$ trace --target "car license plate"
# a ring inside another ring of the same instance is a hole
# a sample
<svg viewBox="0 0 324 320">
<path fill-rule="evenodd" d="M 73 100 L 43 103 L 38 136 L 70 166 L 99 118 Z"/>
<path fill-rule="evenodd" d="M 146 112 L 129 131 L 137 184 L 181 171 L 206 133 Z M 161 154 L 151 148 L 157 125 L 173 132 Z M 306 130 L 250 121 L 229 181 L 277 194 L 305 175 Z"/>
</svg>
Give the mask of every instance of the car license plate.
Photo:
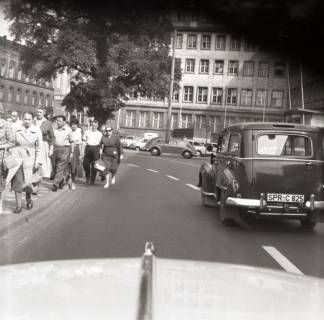
<svg viewBox="0 0 324 320">
<path fill-rule="evenodd" d="M 299 203 L 300 202 L 304 202 L 304 195 L 296 194 L 284 194 L 272 193 L 268 193 L 267 196 L 267 201 L 272 202 L 289 202 L 287 203 L 295 202 Z"/>
</svg>

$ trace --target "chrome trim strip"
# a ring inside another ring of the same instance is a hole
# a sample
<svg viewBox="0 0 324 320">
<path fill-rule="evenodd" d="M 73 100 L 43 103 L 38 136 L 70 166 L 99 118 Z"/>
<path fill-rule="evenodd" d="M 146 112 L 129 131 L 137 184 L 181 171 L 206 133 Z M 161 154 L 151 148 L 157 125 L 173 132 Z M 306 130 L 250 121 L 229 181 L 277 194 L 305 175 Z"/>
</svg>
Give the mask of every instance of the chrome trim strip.
<svg viewBox="0 0 324 320">
<path fill-rule="evenodd" d="M 151 242 L 147 242 L 145 246 L 145 251 L 142 260 L 140 280 L 139 293 L 138 310 L 136 320 L 151 320 L 153 317 L 153 275 L 154 251 L 154 244 Z"/>
<path fill-rule="evenodd" d="M 305 213 L 282 213 L 266 212 L 260 212 L 259 215 L 268 216 L 277 216 L 294 217 L 304 217 L 308 215 Z"/>
<path fill-rule="evenodd" d="M 231 206 L 249 207 L 254 207 L 259 208 L 260 206 L 260 200 L 258 199 L 248 199 L 238 198 L 228 197 L 225 202 L 226 205 Z"/>
<path fill-rule="evenodd" d="M 216 194 L 215 193 L 211 193 L 203 191 L 202 192 L 203 194 L 207 196 L 212 196 L 216 198 Z"/>
<path fill-rule="evenodd" d="M 324 201 L 314 201 L 314 208 L 317 209 L 324 209 Z M 307 201 L 305 205 L 306 207 L 306 208 L 310 209 L 311 207 L 311 201 Z"/>
<path fill-rule="evenodd" d="M 306 162 L 323 163 L 324 163 L 324 160 L 315 160 L 307 158 L 302 158 L 304 159 L 299 158 L 273 157 L 248 157 L 244 158 L 240 157 L 234 157 L 234 159 L 241 160 L 271 160 L 288 161 Z"/>
</svg>

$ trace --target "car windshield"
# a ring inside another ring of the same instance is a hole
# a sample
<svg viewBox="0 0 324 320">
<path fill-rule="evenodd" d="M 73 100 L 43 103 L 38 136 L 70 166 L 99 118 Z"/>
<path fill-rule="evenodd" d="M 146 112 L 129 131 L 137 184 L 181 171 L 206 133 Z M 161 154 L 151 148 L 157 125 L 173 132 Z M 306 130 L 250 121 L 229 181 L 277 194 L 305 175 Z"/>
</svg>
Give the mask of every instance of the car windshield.
<svg viewBox="0 0 324 320">
<path fill-rule="evenodd" d="M 311 140 L 309 137 L 297 135 L 279 134 L 274 134 L 270 133 L 272 134 L 260 135 L 257 140 L 257 152 L 259 155 L 278 156 L 312 156 L 312 147 Z"/>
</svg>

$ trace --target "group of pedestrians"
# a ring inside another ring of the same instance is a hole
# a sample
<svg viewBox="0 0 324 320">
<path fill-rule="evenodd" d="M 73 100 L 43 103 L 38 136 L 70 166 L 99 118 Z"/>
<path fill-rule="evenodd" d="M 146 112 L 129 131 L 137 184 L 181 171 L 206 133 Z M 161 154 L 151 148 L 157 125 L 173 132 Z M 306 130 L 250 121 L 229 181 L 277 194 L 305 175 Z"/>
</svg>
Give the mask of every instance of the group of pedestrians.
<svg viewBox="0 0 324 320">
<path fill-rule="evenodd" d="M 18 213 L 22 212 L 22 193 L 26 192 L 26 208 L 30 210 L 33 206 L 32 194 L 37 194 L 37 189 L 43 177 L 53 179 L 52 191 L 56 191 L 66 185 L 73 191 L 76 187 L 76 178 L 78 173 L 82 174 L 83 167 L 87 184 L 95 184 L 97 172 L 96 162 L 99 160 L 104 167 L 100 172 L 101 180 L 106 182 L 103 187 L 108 188 L 110 184 L 115 184 L 115 176 L 123 153 L 118 135 L 114 134 L 112 128 L 108 126 L 103 125 L 100 132 L 98 128 L 98 120 L 93 120 L 88 129 L 83 133 L 76 118 L 72 118 L 69 124 L 64 115 L 57 115 L 54 121 L 48 120 L 45 116 L 45 109 L 38 108 L 35 117 L 30 113 L 26 112 L 23 117 L 23 121 L 19 120 L 19 116 L 16 111 L 12 111 L 10 116 L 7 120 L 3 119 L 3 114 L 0 113 L 0 192 L 4 190 L 7 184 L 11 181 L 11 190 L 15 192 L 16 206 L 13 212 Z"/>
</svg>

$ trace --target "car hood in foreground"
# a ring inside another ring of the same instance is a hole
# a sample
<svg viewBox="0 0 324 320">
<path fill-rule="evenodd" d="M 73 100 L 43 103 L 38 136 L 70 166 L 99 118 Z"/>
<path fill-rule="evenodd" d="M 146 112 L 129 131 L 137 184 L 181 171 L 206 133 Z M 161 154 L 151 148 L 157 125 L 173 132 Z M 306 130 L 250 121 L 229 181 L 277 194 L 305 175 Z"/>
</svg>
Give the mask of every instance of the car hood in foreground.
<svg viewBox="0 0 324 320">
<path fill-rule="evenodd" d="M 214 263 L 161 259 L 153 259 L 152 304 L 151 317 L 145 319 L 258 319 L 313 319 L 324 319 L 324 281 L 320 279 L 266 269 Z M 142 319 L 139 315 L 139 296 L 143 264 L 140 259 L 79 260 L 46 262 L 6 266 L 0 267 L 0 320 L 25 319 L 40 320 L 63 319 Z"/>
</svg>

